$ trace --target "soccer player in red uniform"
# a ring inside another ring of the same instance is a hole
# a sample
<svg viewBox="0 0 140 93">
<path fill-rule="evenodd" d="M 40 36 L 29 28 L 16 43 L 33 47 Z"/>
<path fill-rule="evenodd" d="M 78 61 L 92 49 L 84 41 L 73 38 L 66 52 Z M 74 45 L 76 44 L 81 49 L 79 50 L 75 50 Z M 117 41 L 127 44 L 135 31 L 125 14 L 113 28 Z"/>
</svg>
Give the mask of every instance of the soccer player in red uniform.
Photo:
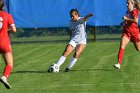
<svg viewBox="0 0 140 93">
<path fill-rule="evenodd" d="M 7 80 L 8 77 L 13 67 L 13 58 L 11 46 L 10 41 L 8 34 L 9 29 L 8 31 L 9 25 L 14 33 L 15 31 L 16 33 L 16 27 L 15 27 L 13 19 L 11 15 L 4 11 L 4 5 L 3 3 L 0 7 L 0 53 L 1 53 L 3 58 L 5 62 L 5 66 L 6 64 L 3 75 L 0 79 L 0 81 L 4 84 L 7 89 L 10 89 L 11 87 Z"/>
<path fill-rule="evenodd" d="M 133 43 L 137 51 L 140 51 L 140 37 L 138 25 L 138 10 L 134 8 L 134 4 L 135 5 L 133 0 L 127 0 L 127 7 L 128 9 L 126 13 L 126 16 L 123 16 L 123 20 L 125 20 L 120 24 L 123 25 L 124 25 L 124 29 L 123 30 L 120 44 L 120 48 L 118 54 L 118 63 L 113 65 L 116 69 L 120 69 L 121 66 L 124 53 L 124 50 L 126 46 L 129 42 L 131 40 Z"/>
</svg>

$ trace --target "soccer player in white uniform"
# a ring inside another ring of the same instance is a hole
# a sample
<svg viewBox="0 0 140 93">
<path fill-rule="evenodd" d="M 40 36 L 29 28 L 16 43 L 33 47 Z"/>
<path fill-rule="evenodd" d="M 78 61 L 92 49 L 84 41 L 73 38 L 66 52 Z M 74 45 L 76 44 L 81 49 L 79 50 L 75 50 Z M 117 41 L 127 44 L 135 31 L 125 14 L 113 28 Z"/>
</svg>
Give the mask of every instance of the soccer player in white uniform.
<svg viewBox="0 0 140 93">
<path fill-rule="evenodd" d="M 70 41 L 66 47 L 62 55 L 58 61 L 56 63 L 59 67 L 63 64 L 67 56 L 75 50 L 75 52 L 73 56 L 65 70 L 65 72 L 67 72 L 73 67 L 77 60 L 79 56 L 86 46 L 86 40 L 87 42 L 86 37 L 87 37 L 86 34 L 86 20 L 92 16 L 93 16 L 93 14 L 89 14 L 83 18 L 82 17 L 78 17 L 80 16 L 78 10 L 76 9 L 71 9 L 70 14 L 71 19 L 69 25 L 70 30 L 71 32 L 70 37 Z M 47 70 L 50 72 L 52 71 Z"/>
</svg>

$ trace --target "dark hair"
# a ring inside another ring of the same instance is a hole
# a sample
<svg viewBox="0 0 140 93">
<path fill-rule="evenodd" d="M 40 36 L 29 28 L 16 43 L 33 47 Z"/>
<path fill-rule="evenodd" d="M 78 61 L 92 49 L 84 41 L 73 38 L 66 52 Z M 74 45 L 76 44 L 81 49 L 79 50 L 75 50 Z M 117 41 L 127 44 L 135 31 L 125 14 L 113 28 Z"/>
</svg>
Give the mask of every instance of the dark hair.
<svg viewBox="0 0 140 93">
<path fill-rule="evenodd" d="M 0 6 L 0 10 L 3 11 L 4 4 L 3 2 Z"/>
<path fill-rule="evenodd" d="M 74 11 L 79 17 L 80 15 L 77 9 L 71 9 L 70 12 L 70 16 Z"/>
</svg>

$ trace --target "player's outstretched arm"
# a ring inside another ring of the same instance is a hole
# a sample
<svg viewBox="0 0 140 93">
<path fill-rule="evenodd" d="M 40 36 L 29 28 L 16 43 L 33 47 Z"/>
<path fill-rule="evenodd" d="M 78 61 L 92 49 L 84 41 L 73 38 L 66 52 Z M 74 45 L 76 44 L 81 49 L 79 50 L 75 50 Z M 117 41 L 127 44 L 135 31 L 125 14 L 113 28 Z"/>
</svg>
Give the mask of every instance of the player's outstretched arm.
<svg viewBox="0 0 140 93">
<path fill-rule="evenodd" d="M 87 15 L 82 19 L 85 21 L 89 18 L 93 16 L 93 14 L 89 14 Z"/>
</svg>

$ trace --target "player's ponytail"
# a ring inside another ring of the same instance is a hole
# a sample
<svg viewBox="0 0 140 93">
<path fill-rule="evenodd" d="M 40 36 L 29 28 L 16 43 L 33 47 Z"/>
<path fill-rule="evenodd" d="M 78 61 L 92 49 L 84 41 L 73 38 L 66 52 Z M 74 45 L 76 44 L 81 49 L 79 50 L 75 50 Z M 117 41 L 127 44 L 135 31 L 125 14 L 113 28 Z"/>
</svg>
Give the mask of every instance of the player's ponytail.
<svg viewBox="0 0 140 93">
<path fill-rule="evenodd" d="M 128 0 L 131 1 L 135 6 L 136 2 L 133 0 Z"/>
<path fill-rule="evenodd" d="M 134 0 L 131 0 L 132 3 L 135 4 Z"/>
<path fill-rule="evenodd" d="M 0 11 L 4 11 L 4 3 L 3 3 L 1 4 L 0 5 Z"/>
</svg>

